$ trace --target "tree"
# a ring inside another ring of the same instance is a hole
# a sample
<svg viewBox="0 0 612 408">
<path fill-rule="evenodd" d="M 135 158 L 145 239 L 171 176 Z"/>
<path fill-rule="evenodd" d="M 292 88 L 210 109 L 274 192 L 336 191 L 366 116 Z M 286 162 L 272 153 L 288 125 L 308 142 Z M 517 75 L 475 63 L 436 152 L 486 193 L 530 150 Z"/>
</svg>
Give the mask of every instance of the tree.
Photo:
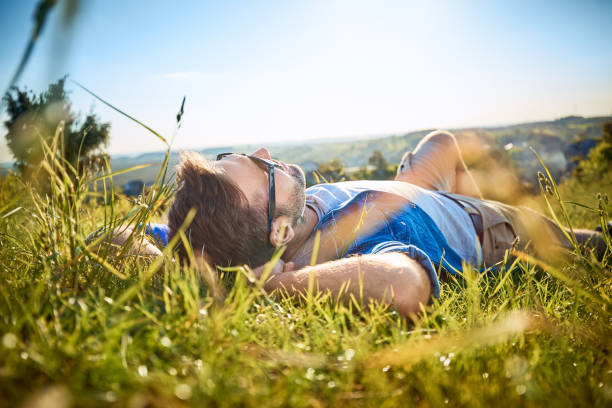
<svg viewBox="0 0 612 408">
<path fill-rule="evenodd" d="M 77 120 L 78 116 L 71 111 L 71 103 L 64 88 L 66 76 L 48 86 L 47 91 L 37 96 L 26 90 L 21 91 L 16 87 L 11 87 L 4 97 L 9 118 L 3 123 L 9 132 L 4 136 L 15 160 L 15 168 L 27 179 L 34 177 L 38 172 L 39 166 L 45 155 L 43 140 L 47 145 L 56 147 L 58 154 L 71 166 L 81 174 L 85 168 L 101 168 L 107 156 L 103 151 L 109 141 L 110 124 L 100 122 L 97 116 L 92 113 L 88 114 L 83 121 Z M 59 135 L 58 143 L 53 145 L 55 134 Z"/>
<path fill-rule="evenodd" d="M 586 183 L 594 179 L 606 179 L 612 171 L 612 122 L 607 122 L 603 124 L 601 137 L 595 147 L 589 151 L 588 156 L 585 160 L 580 161 L 573 174 L 581 181 Z"/>
<path fill-rule="evenodd" d="M 388 164 L 381 151 L 375 149 L 370 157 L 369 156 L 368 163 L 376 168 L 374 172 L 377 178 L 383 179 L 391 175 L 391 173 L 388 168 Z"/>
<path fill-rule="evenodd" d="M 612 122 L 607 122 L 603 124 L 601 140 L 602 143 L 606 143 L 612 145 Z"/>
<path fill-rule="evenodd" d="M 603 124 L 601 139 L 595 149 L 593 157 L 596 160 L 600 161 L 600 166 L 604 169 L 608 169 L 612 168 L 612 122 L 607 122 Z"/>
<path fill-rule="evenodd" d="M 371 156 L 369 157 L 368 162 L 371 165 L 375 166 L 377 170 L 386 170 L 388 164 L 381 151 L 379 150 L 374 150 Z"/>
</svg>

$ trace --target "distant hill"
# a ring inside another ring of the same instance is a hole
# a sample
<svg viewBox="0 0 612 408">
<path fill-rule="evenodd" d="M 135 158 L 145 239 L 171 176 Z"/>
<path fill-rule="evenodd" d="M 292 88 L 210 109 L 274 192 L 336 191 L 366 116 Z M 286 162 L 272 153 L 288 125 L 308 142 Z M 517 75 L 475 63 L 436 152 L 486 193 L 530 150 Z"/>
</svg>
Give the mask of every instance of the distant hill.
<svg viewBox="0 0 612 408">
<path fill-rule="evenodd" d="M 508 160 L 514 164 L 521 178 L 532 184 L 539 165 L 529 147 L 533 148 L 540 154 L 556 177 L 561 178 L 573 168 L 571 156 L 580 155 L 600 137 L 603 123 L 612 121 L 612 116 L 592 117 L 568 116 L 557 120 L 525 123 L 505 126 L 472 128 L 449 129 L 458 136 L 459 141 L 478 145 L 485 149 L 505 152 Z M 364 138 L 309 141 L 293 143 L 276 143 L 270 146 L 274 157 L 284 161 L 301 165 L 305 171 L 312 171 L 321 163 L 338 158 L 348 167 L 365 166 L 373 150 L 380 150 L 389 163 L 398 163 L 404 152 L 413 149 L 421 138 L 434 129 L 424 129 L 401 134 Z M 114 178 L 115 185 L 123 185 L 132 180 L 140 180 L 146 183 L 153 182 L 158 172 L 164 157 L 164 152 L 150 152 L 132 157 L 118 155 L 111 158 L 112 169 L 116 171 L 147 163 L 152 164 L 147 168 L 119 175 Z M 245 145 L 229 145 L 200 150 L 207 158 L 213 158 L 219 153 L 230 151 L 249 152 L 258 148 L 262 144 L 249 144 Z M 178 152 L 172 152 L 170 159 L 171 170 L 178 162 Z"/>
<path fill-rule="evenodd" d="M 540 165 L 528 147 L 532 147 L 541 155 L 556 177 L 562 177 L 572 168 L 571 159 L 566 153 L 573 151 L 571 147 L 583 140 L 595 140 L 601 136 L 601 130 L 604 123 L 612 120 L 612 116 L 592 117 L 570 116 L 551 121 L 532 122 L 513 125 L 492 127 L 450 129 L 461 140 L 470 139 L 473 143 L 475 139 L 483 148 L 505 151 L 510 161 L 514 162 L 521 178 L 531 183 Z M 274 157 L 284 161 L 299 164 L 307 171 L 313 171 L 319 164 L 338 157 L 346 167 L 365 166 L 369 157 L 374 150 L 380 150 L 389 163 L 398 163 L 405 151 L 413 149 L 421 138 L 434 129 L 426 129 L 395 135 L 391 135 L 368 138 L 328 141 L 324 140 L 270 145 Z M 140 179 L 146 183 L 154 180 L 163 159 L 164 152 L 153 152 L 134 157 L 112 157 L 112 166 L 115 171 L 145 163 L 151 163 L 151 167 L 117 176 L 114 181 L 121 186 L 133 179 Z M 200 150 L 207 158 L 213 158 L 219 153 L 230 151 L 249 152 L 258 148 L 262 144 L 230 145 Z M 178 153 L 172 152 L 169 166 L 174 167 L 178 162 Z"/>
</svg>

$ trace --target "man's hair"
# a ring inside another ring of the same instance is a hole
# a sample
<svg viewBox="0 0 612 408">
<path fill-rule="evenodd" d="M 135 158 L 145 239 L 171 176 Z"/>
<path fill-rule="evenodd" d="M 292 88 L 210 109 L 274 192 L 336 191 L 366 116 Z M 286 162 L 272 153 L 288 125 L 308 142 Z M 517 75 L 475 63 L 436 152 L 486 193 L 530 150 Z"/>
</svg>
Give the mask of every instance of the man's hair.
<svg viewBox="0 0 612 408">
<path fill-rule="evenodd" d="M 274 250 L 268 239 L 267 226 L 267 218 L 263 204 L 258 208 L 250 207 L 247 198 L 237 185 L 231 181 L 223 170 L 214 167 L 211 162 L 198 153 L 182 153 L 180 162 L 177 168 L 177 182 L 179 186 L 168 214 L 169 235 L 170 239 L 177 233 L 189 211 L 194 207 L 197 211 L 194 219 L 186 232 L 196 257 L 203 255 L 206 262 L 214 266 L 224 266 L 248 264 L 253 267 L 260 266 L 269 260 Z M 187 251 L 180 242 L 177 247 L 179 257 L 186 258 Z"/>
</svg>

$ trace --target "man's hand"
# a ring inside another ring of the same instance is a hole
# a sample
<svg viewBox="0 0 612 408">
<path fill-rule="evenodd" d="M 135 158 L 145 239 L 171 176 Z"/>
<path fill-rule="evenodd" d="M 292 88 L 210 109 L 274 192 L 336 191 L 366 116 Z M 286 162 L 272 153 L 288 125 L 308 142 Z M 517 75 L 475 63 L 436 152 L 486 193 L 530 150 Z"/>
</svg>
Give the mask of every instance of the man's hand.
<svg viewBox="0 0 612 408">
<path fill-rule="evenodd" d="M 286 272 L 292 271 L 294 267 L 294 263 L 292 262 L 285 263 L 282 259 L 278 259 L 272 267 L 271 272 L 270 270 L 269 277 L 270 277 Z M 270 266 L 270 262 L 267 263 L 252 270 L 256 278 L 260 279 L 265 269 Z"/>
</svg>

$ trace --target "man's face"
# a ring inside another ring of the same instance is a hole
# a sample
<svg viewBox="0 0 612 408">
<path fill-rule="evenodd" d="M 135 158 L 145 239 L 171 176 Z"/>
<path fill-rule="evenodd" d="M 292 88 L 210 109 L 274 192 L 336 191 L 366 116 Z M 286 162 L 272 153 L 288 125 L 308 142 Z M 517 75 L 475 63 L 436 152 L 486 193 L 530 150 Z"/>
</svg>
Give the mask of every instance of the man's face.
<svg viewBox="0 0 612 408">
<path fill-rule="evenodd" d="M 233 182 L 242 190 L 252 207 L 262 207 L 267 208 L 269 197 L 269 183 L 268 172 L 257 165 L 254 161 L 243 155 L 230 155 L 213 164 L 222 168 Z M 278 212 L 291 218 L 294 225 L 301 220 L 305 207 L 305 177 L 301 168 L 296 165 L 275 161 L 281 166 L 274 169 L 275 181 L 276 208 Z M 270 152 L 265 148 L 260 148 L 250 155 L 271 160 Z"/>
</svg>

